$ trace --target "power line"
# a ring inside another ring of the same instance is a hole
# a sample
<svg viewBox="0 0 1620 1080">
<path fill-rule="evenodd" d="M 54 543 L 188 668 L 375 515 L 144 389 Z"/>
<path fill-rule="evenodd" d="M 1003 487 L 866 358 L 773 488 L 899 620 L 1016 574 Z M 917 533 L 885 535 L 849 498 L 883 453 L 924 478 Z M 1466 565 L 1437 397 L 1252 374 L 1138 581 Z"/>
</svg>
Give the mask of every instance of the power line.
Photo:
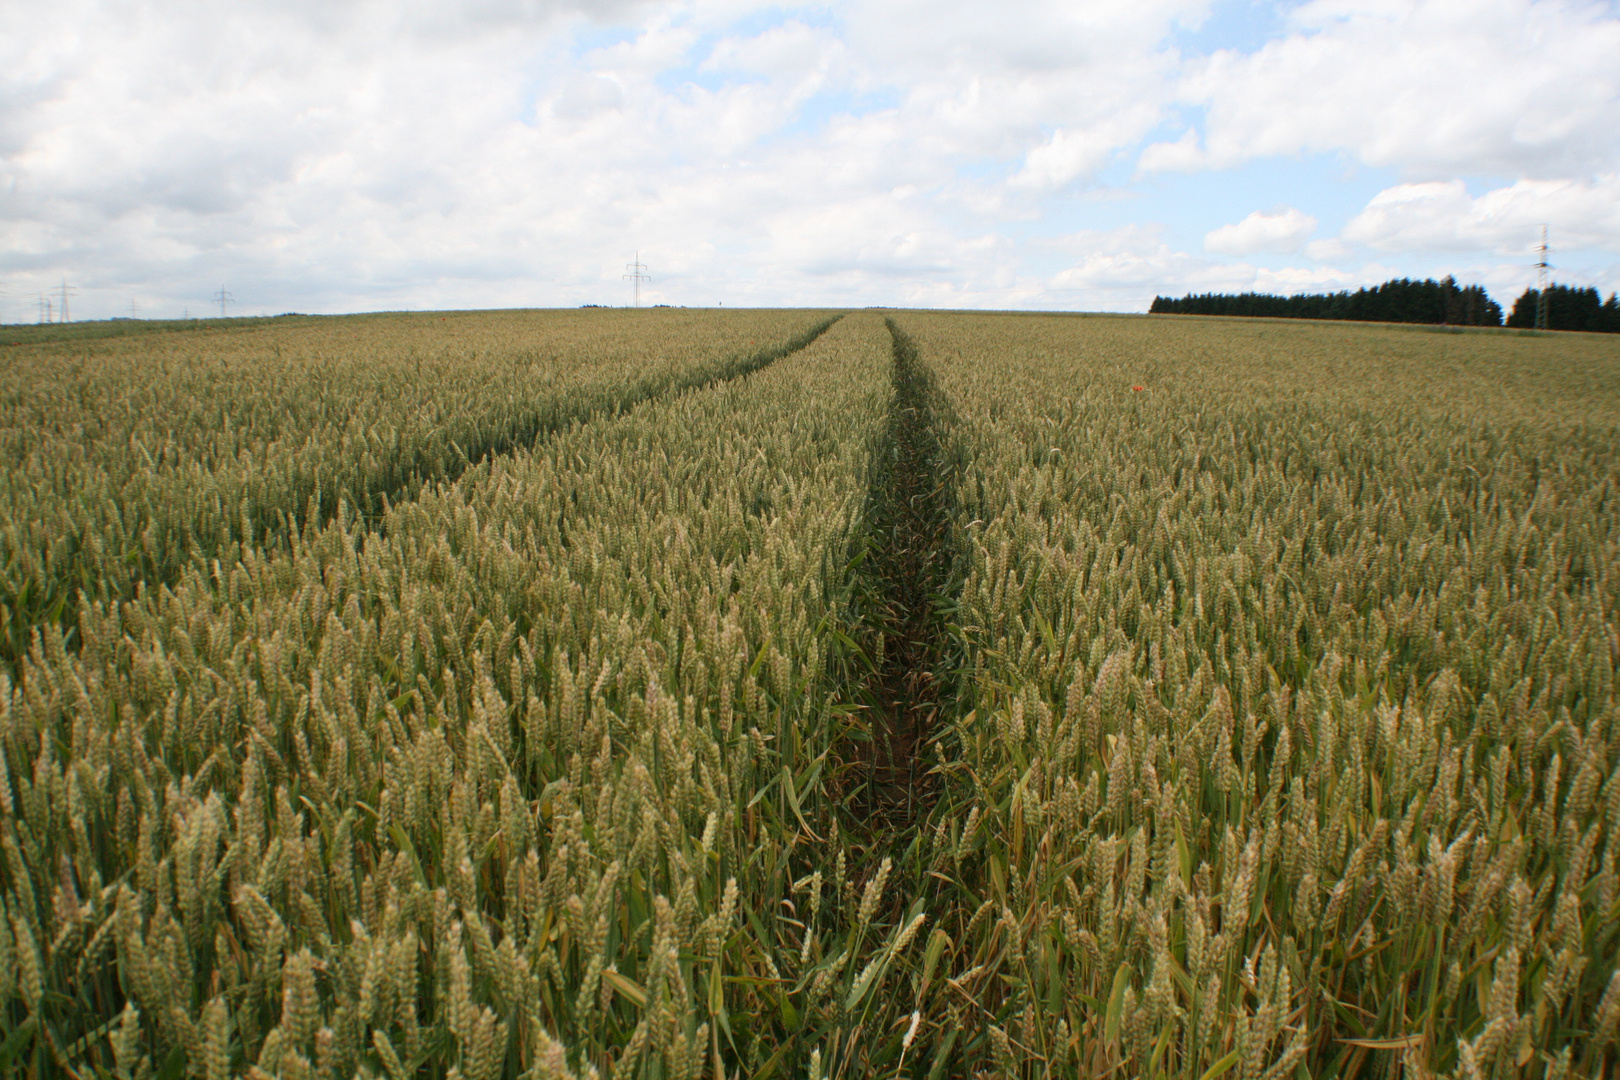
<svg viewBox="0 0 1620 1080">
<path fill-rule="evenodd" d="M 1549 294 L 1548 279 L 1548 271 L 1552 268 L 1547 258 L 1549 249 L 1548 240 L 1548 225 L 1544 224 L 1542 230 L 1542 236 L 1538 251 L 1538 260 L 1535 265 L 1538 273 L 1537 280 L 1537 300 L 1535 318 L 1535 330 L 1546 330 L 1548 326 Z"/>
<path fill-rule="evenodd" d="M 227 317 L 227 305 L 234 301 L 234 296 L 226 290 L 222 283 L 220 290 L 210 298 L 220 304 L 221 314 L 222 318 Z"/>
<path fill-rule="evenodd" d="M 651 281 L 650 277 L 645 273 L 647 266 L 639 261 L 639 250 L 636 254 L 636 261 L 626 265 L 627 272 L 622 276 L 622 280 L 629 280 L 633 282 L 634 306 L 639 308 L 639 292 L 642 281 Z"/>
</svg>

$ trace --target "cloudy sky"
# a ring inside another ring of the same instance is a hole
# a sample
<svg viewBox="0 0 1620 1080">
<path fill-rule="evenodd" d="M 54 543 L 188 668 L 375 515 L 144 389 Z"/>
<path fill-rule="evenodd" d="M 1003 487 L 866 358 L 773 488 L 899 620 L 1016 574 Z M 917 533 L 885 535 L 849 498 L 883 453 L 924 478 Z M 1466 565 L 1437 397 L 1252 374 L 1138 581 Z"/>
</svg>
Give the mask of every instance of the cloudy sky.
<svg viewBox="0 0 1620 1080">
<path fill-rule="evenodd" d="M 893 305 L 1143 311 L 1157 292 L 1333 290 L 1397 277 L 1454 274 L 1509 304 L 1529 281 L 1540 223 L 1550 223 L 1557 280 L 1620 289 L 1620 4 L 1577 0 L 980 0 L 867 0 L 798 6 L 719 0 L 167 0 L 160 3 L 0 0 L 0 320 L 34 321 L 40 292 L 70 283 L 74 318 L 203 314 L 222 285 L 235 296 L 234 314 L 629 302 L 624 266 L 639 252 L 652 277 L 642 301 L 697 305 Z"/>
</svg>

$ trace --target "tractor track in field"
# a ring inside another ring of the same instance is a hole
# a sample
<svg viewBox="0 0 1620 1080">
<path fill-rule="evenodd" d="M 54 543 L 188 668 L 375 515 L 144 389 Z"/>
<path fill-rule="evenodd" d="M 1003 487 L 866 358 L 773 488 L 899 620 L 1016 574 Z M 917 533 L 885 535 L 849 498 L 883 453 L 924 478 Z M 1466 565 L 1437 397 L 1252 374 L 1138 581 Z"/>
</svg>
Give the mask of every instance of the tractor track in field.
<svg viewBox="0 0 1620 1080">
<path fill-rule="evenodd" d="M 956 545 L 958 452 L 950 431 L 952 410 L 913 342 L 891 319 L 885 320 L 893 340 L 893 388 L 886 422 L 874 456 L 865 510 L 867 537 L 862 586 L 863 614 L 874 665 L 862 690 L 870 740 L 856 751 L 857 765 L 844 805 L 876 847 L 905 848 L 932 803 L 937 779 L 930 775 L 925 756 L 938 719 L 948 704 L 948 637 L 941 602 L 955 593 L 959 560 Z"/>
<path fill-rule="evenodd" d="M 844 316 L 842 312 L 816 324 L 792 338 L 745 355 L 731 357 L 712 368 L 685 377 L 675 376 L 663 384 L 637 387 L 608 405 L 590 405 L 576 409 L 564 409 L 553 416 L 537 420 L 531 428 L 464 448 L 462 460 L 439 475 L 424 476 L 413 471 L 409 479 L 390 490 L 366 493 L 372 508 L 366 515 L 380 517 L 383 498 L 392 503 L 430 483 L 453 483 L 470 468 L 502 455 L 519 453 L 578 423 L 582 424 L 614 419 L 644 404 L 702 391 L 755 373 L 810 346 Z M 335 499 L 331 506 L 321 505 L 322 525 L 334 518 L 338 510 Z"/>
<path fill-rule="evenodd" d="M 784 341 L 726 360 L 699 372 L 633 388 L 609 403 L 562 409 L 548 416 L 535 416 L 530 426 L 462 447 L 460 460 L 443 469 L 427 468 L 420 458 L 396 471 L 403 479 L 362 490 L 321 491 L 317 483 L 279 510 L 284 520 L 278 531 L 300 533 L 309 528 L 323 529 L 338 517 L 344 502 L 353 507 L 360 521 L 372 528 L 383 518 L 390 506 L 416 498 L 424 488 L 433 483 L 454 483 L 469 469 L 499 456 L 520 453 L 577 423 L 591 423 L 618 417 L 643 404 L 703 390 L 750 375 L 810 346 L 845 315 L 841 312 Z M 77 586 L 32 604 L 0 590 L 5 617 L 0 623 L 0 670 L 15 679 L 36 631 L 54 624 L 62 628 L 65 648 L 74 653 L 79 648 Z M 130 592 L 104 598 L 122 602 L 142 584 L 156 588 L 175 584 L 191 563 L 153 568 L 132 578 Z M 259 536 L 241 535 L 233 538 L 241 544 L 258 548 L 277 544 L 273 529 Z M 93 567 L 74 580 L 94 581 Z M 191 558 L 208 560 L 215 552 L 197 552 Z M 279 508 L 260 508 L 264 516 L 273 517 Z M 90 544 L 81 540 L 75 545 L 88 551 Z"/>
</svg>

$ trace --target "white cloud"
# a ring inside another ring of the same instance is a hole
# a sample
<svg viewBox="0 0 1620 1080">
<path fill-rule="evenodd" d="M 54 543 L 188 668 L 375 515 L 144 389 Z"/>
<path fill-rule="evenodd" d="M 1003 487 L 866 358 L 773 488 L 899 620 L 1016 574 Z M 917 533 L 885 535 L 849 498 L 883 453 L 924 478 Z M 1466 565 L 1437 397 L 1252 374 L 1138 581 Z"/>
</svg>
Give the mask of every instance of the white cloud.
<svg viewBox="0 0 1620 1080">
<path fill-rule="evenodd" d="M 1323 265 L 1268 268 L 1241 261 L 1220 261 L 1175 250 L 1156 229 L 1128 226 L 1121 229 L 1070 234 L 1055 243 L 1066 255 L 1068 264 L 1044 283 L 1054 306 L 1075 306 L 1061 301 L 1067 296 L 1077 297 L 1086 310 L 1145 310 L 1155 295 L 1180 296 L 1189 293 L 1251 291 L 1284 295 L 1305 292 L 1332 292 L 1380 283 L 1400 275 L 1392 266 L 1372 261 L 1350 270 Z"/>
<path fill-rule="evenodd" d="M 1166 172 L 1191 172 L 1205 167 L 1207 158 L 1199 144 L 1198 133 L 1189 128 L 1174 142 L 1158 142 L 1148 145 L 1139 157 L 1138 167 L 1143 173 Z"/>
<path fill-rule="evenodd" d="M 704 72 L 724 72 L 737 71 L 774 78 L 785 78 L 800 82 L 819 77 L 824 78 L 835 70 L 846 67 L 846 48 L 830 32 L 809 26 L 799 20 L 791 20 L 750 37 L 729 36 L 717 43 L 700 67 Z M 843 70 L 837 73 L 847 78 L 854 72 Z"/>
<path fill-rule="evenodd" d="M 1179 251 L 1164 240 L 1159 229 L 1128 226 L 1108 231 L 1085 231 L 1064 237 L 1055 244 L 1065 253 L 1068 265 L 1051 276 L 1045 285 L 1054 298 L 1074 297 L 1080 304 L 1062 303 L 1053 306 L 1077 306 L 1090 310 L 1145 310 L 1155 295 L 1213 291 L 1241 291 L 1252 287 L 1257 272 L 1253 266 L 1243 263 L 1222 263 Z"/>
<path fill-rule="evenodd" d="M 1351 246 L 1336 238 L 1330 238 L 1310 242 L 1304 248 L 1306 256 L 1320 263 L 1342 262 L 1351 258 L 1355 252 Z"/>
<path fill-rule="evenodd" d="M 1364 263 L 1354 269 L 1344 269 L 1334 266 L 1286 266 L 1279 268 L 1260 268 L 1256 270 L 1252 287 L 1255 292 L 1286 295 L 1302 293 L 1330 293 L 1379 284 L 1401 275 L 1395 267 L 1374 262 Z"/>
<path fill-rule="evenodd" d="M 1059 130 L 1047 141 L 1033 149 L 1026 155 L 1024 168 L 1008 181 L 1014 187 L 1041 190 L 1057 189 L 1081 179 L 1089 179 L 1112 160 L 1120 149 L 1131 144 L 1155 124 L 1158 110 L 1148 106 L 1123 110 L 1089 127 Z"/>
<path fill-rule="evenodd" d="M 1403 184 L 1381 191 L 1342 230 L 1340 240 L 1386 252 L 1484 252 L 1524 255 L 1539 239 L 1541 224 L 1549 224 L 1554 241 L 1562 247 L 1593 247 L 1620 253 L 1620 174 L 1612 173 L 1589 180 L 1524 180 L 1472 197 L 1462 181 Z"/>
<path fill-rule="evenodd" d="M 1292 207 L 1285 207 L 1271 213 L 1255 211 L 1238 223 L 1225 225 L 1206 234 L 1204 241 L 1205 250 L 1214 253 L 1245 255 L 1262 253 L 1289 254 L 1299 251 L 1305 240 L 1316 229 L 1317 219 Z"/>
<path fill-rule="evenodd" d="M 557 95 L 546 104 L 551 116 L 573 121 L 590 121 L 605 112 L 617 110 L 626 103 L 626 96 L 621 81 L 609 75 L 580 72 L 570 77 Z"/>
<path fill-rule="evenodd" d="M 1316 152 L 1343 152 L 1366 164 L 1391 167 L 1424 178 L 1444 178 L 1458 172 L 1496 174 L 1607 171 L 1620 162 L 1615 136 L 1620 118 L 1620 20 L 1611 4 L 1568 0 L 1326 0 L 1301 6 L 1291 14 L 1292 32 L 1250 53 L 1224 50 L 1190 65 L 1181 90 L 1182 101 L 1205 107 L 1204 153 L 1157 147 L 1143 157 L 1144 170 L 1228 166 L 1258 158 Z"/>
</svg>

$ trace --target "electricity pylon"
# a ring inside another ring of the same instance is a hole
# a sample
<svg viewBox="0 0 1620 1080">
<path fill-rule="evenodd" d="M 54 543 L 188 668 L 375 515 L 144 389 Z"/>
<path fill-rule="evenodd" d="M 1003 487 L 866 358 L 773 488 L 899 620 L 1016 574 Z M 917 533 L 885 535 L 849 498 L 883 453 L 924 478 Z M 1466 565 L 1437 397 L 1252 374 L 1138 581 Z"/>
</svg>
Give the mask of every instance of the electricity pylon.
<svg viewBox="0 0 1620 1080">
<path fill-rule="evenodd" d="M 1538 250 L 1538 260 L 1535 265 L 1538 271 L 1537 286 L 1537 299 L 1534 329 L 1539 330 L 1546 330 L 1548 326 L 1549 296 L 1548 270 L 1552 268 L 1548 260 L 1548 226 L 1544 224 L 1541 241 Z"/>
<path fill-rule="evenodd" d="M 639 261 L 639 251 L 636 252 L 636 261 L 626 265 L 627 272 L 622 276 L 622 280 L 632 280 L 633 286 L 634 306 L 639 308 L 639 290 L 642 281 L 651 281 L 650 277 L 645 273 L 647 266 Z"/>
</svg>

